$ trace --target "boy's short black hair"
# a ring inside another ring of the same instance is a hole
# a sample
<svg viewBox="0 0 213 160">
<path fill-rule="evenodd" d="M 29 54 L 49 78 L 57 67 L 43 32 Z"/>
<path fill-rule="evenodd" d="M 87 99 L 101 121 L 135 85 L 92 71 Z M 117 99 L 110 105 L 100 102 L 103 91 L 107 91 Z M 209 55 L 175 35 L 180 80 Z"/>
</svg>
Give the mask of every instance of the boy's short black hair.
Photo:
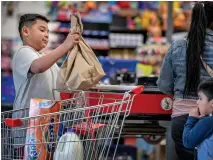
<svg viewBox="0 0 213 160">
<path fill-rule="evenodd" d="M 213 79 L 210 79 L 201 83 L 200 84 L 198 87 L 198 92 L 203 92 L 205 94 L 208 99 L 208 101 L 212 100 L 213 98 Z"/>
<path fill-rule="evenodd" d="M 25 25 L 29 27 L 31 26 L 35 23 L 37 19 L 40 19 L 46 21 L 48 23 L 49 21 L 46 17 L 38 14 L 25 14 L 21 16 L 19 22 L 19 26 L 18 28 L 21 39 L 23 40 L 21 31 L 23 27 L 24 25 L 25 27 Z"/>
</svg>

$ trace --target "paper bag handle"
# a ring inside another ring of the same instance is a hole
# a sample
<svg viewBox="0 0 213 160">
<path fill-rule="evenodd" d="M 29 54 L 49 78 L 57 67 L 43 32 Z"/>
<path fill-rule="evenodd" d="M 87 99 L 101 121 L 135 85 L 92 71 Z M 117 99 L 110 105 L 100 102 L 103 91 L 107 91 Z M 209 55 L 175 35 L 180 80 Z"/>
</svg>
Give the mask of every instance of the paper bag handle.
<svg viewBox="0 0 213 160">
<path fill-rule="evenodd" d="M 77 13 L 73 13 L 71 16 L 71 27 L 70 31 L 71 33 L 78 32 L 82 33 L 83 31 L 83 25 L 81 21 L 81 17 L 79 12 L 75 12 Z"/>
</svg>

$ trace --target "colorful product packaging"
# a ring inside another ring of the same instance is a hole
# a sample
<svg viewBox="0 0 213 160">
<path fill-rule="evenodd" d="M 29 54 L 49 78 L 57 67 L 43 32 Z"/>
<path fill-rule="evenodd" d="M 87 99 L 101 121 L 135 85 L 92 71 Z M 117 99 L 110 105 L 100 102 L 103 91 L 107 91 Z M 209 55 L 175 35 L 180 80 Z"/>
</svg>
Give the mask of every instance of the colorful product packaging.
<svg viewBox="0 0 213 160">
<path fill-rule="evenodd" d="M 30 106 L 29 115 L 30 119 L 28 121 L 28 126 L 27 130 L 25 147 L 24 156 L 24 160 L 52 160 L 56 146 L 56 140 L 58 131 L 59 123 L 59 114 L 57 114 L 60 110 L 61 106 L 61 102 L 43 99 L 31 99 Z M 56 114 L 51 114 L 55 112 L 56 112 Z"/>
</svg>

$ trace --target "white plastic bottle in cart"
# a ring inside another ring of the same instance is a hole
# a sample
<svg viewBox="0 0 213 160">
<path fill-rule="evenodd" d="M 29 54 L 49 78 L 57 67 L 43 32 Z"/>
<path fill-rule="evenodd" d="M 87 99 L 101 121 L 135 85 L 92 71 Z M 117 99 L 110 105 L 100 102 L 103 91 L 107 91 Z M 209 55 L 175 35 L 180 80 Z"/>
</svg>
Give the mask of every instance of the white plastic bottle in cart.
<svg viewBox="0 0 213 160">
<path fill-rule="evenodd" d="M 57 145 L 57 147 L 54 154 L 54 160 L 83 160 L 83 144 L 80 140 L 78 136 L 76 135 L 72 129 L 68 129 L 68 132 L 63 135 L 62 136 L 59 141 Z"/>
</svg>

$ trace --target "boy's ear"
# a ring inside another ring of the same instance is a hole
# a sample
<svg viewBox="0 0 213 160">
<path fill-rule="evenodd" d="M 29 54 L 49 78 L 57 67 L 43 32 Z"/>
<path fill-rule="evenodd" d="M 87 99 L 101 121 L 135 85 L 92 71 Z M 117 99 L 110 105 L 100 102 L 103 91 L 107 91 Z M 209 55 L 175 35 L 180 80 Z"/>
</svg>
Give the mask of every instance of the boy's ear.
<svg viewBox="0 0 213 160">
<path fill-rule="evenodd" d="M 29 28 L 25 26 L 23 26 L 22 29 L 22 33 L 23 37 L 28 37 L 29 35 Z"/>
<path fill-rule="evenodd" d="M 213 108 L 213 99 L 209 102 L 211 103 L 211 107 Z"/>
</svg>

